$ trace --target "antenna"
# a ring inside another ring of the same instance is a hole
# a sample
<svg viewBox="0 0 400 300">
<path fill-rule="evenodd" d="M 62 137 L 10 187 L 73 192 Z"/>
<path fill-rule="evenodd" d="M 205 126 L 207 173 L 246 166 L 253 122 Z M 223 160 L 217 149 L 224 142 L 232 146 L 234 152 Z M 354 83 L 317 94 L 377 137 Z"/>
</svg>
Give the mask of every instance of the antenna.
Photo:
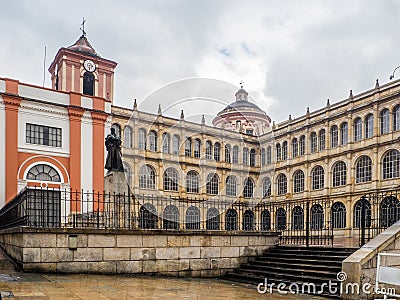
<svg viewBox="0 0 400 300">
<path fill-rule="evenodd" d="M 43 88 L 45 84 L 46 72 L 46 45 L 44 48 L 44 54 L 43 69 Z"/>
</svg>

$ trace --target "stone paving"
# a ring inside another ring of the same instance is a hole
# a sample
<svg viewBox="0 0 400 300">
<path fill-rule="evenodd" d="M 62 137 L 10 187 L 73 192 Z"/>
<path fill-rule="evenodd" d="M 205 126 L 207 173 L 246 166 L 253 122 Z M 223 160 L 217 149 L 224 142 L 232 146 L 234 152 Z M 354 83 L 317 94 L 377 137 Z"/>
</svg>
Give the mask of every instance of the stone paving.
<svg viewBox="0 0 400 300">
<path fill-rule="evenodd" d="M 323 299 L 318 297 L 291 295 L 272 295 L 268 294 L 262 295 L 257 292 L 255 288 L 234 284 L 217 279 L 156 277 L 146 276 L 95 275 L 79 274 L 38 274 L 18 272 L 15 267 L 5 254 L 0 249 L 0 291 L 3 300 L 13 299 L 18 300 L 75 300 L 79 299 L 96 300 L 108 299 L 117 300 L 144 299 L 182 299 L 186 300 L 197 299 L 288 299 Z"/>
</svg>

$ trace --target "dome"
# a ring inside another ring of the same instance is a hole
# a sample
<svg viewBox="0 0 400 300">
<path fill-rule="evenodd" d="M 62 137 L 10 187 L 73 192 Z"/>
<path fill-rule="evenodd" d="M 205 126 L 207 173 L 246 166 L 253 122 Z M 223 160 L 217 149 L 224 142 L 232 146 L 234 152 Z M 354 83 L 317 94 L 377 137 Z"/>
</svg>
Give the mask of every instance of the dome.
<svg viewBox="0 0 400 300">
<path fill-rule="evenodd" d="M 80 52 L 85 54 L 87 55 L 99 57 L 99 56 L 91 45 L 87 39 L 83 34 L 74 44 L 66 48 L 68 49 L 76 52 Z"/>
<path fill-rule="evenodd" d="M 235 94 L 236 101 L 229 104 L 221 111 L 217 115 L 212 122 L 215 127 L 232 130 L 254 135 L 259 135 L 265 133 L 270 124 L 271 120 L 267 114 L 254 103 L 248 101 L 248 92 L 241 87 Z"/>
</svg>

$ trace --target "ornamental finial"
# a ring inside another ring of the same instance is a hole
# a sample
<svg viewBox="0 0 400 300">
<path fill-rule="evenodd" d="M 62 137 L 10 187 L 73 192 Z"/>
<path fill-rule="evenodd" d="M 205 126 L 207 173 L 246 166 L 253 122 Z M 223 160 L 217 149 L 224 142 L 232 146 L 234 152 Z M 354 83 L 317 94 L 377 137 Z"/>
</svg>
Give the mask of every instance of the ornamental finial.
<svg viewBox="0 0 400 300">
<path fill-rule="evenodd" d="M 85 23 L 86 21 L 84 17 L 83 18 L 80 29 L 82 32 L 82 36 L 85 37 L 86 35 L 85 27 Z"/>
</svg>

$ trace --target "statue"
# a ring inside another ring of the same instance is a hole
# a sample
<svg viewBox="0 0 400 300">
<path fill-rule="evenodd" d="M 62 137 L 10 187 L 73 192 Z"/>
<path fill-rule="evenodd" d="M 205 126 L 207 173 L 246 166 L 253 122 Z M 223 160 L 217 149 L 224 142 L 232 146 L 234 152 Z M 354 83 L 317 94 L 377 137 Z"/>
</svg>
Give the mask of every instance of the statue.
<svg viewBox="0 0 400 300">
<path fill-rule="evenodd" d="M 122 161 L 121 146 L 121 139 L 117 136 L 115 132 L 115 128 L 111 128 L 111 133 L 107 135 L 106 139 L 105 140 L 105 145 L 108 152 L 105 167 L 109 172 L 112 171 L 119 171 L 123 172 L 124 170 Z"/>
</svg>

